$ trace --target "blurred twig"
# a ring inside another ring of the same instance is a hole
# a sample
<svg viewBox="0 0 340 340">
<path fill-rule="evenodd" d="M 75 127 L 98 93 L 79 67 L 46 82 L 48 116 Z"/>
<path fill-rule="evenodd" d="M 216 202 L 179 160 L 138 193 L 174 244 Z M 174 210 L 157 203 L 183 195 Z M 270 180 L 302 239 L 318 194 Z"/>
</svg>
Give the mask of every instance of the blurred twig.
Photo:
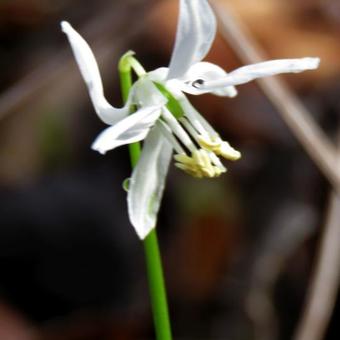
<svg viewBox="0 0 340 340">
<path fill-rule="evenodd" d="M 298 99 L 278 77 L 259 78 L 258 83 L 274 106 L 275 106 L 290 129 L 310 157 L 333 186 L 336 191 L 340 191 L 340 174 L 336 166 L 336 153 L 335 148 L 324 133 L 315 122 L 310 114 Z M 234 49 L 244 63 L 247 64 L 257 63 L 266 59 L 262 51 L 256 44 L 249 33 L 236 18 L 228 6 L 220 4 L 218 1 L 214 1 L 213 5 L 220 20 L 221 28 L 221 33 Z"/>
<path fill-rule="evenodd" d="M 251 280 L 251 284 L 248 291 L 246 303 L 246 307 L 249 317 L 253 324 L 255 339 L 264 340 L 273 340 L 279 338 L 278 329 L 279 329 L 277 320 L 275 307 L 273 303 L 273 297 L 276 283 L 280 275 L 287 264 L 290 257 L 315 230 L 316 222 L 316 217 L 314 211 L 309 205 L 298 203 L 283 203 L 270 222 L 267 234 L 257 250 L 258 255 L 254 257 L 255 261 L 252 267 Z"/>
<path fill-rule="evenodd" d="M 340 197 L 336 192 L 332 192 L 330 196 L 330 202 L 325 226 L 318 253 L 315 269 L 307 295 L 304 311 L 296 332 L 294 340 L 319 340 L 323 339 L 335 304 L 340 280 L 340 234 L 339 230 L 340 212 Z M 338 148 L 338 164 L 340 164 L 340 139 L 339 137 Z"/>
</svg>

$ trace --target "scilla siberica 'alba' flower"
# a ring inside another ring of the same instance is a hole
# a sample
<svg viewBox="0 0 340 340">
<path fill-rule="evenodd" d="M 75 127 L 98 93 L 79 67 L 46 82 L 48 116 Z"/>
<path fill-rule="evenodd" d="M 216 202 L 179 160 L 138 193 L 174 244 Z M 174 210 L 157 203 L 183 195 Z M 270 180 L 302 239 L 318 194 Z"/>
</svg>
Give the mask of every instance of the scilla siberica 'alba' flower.
<svg viewBox="0 0 340 340">
<path fill-rule="evenodd" d="M 141 156 L 132 174 L 128 192 L 128 208 L 130 220 L 140 238 L 144 239 L 155 226 L 168 168 L 173 150 L 175 151 L 175 166 L 196 177 L 215 177 L 226 171 L 218 156 L 231 160 L 240 159 L 240 153 L 231 147 L 192 106 L 183 92 L 195 95 L 210 93 L 220 96 L 234 97 L 237 93 L 234 86 L 245 83 L 257 78 L 290 72 L 298 72 L 318 68 L 319 58 L 307 58 L 274 60 L 242 67 L 228 73 L 215 64 L 201 61 L 209 51 L 216 33 L 216 20 L 207 0 L 180 0 L 180 10 L 175 44 L 169 66 L 146 73 L 140 65 L 131 65 L 139 77 L 130 92 L 127 102 L 123 108 L 115 108 L 108 103 L 104 96 L 102 83 L 98 67 L 94 55 L 85 40 L 65 21 L 61 23 L 62 29 L 68 38 L 82 75 L 85 81 L 96 112 L 103 122 L 111 126 L 104 130 L 93 143 L 92 148 L 103 154 L 119 146 L 140 141 L 145 139 Z M 176 114 L 170 109 L 169 101 L 176 105 L 177 110 Z M 136 112 L 130 115 L 130 107 L 136 108 Z M 132 55 L 129 51 L 127 56 Z"/>
</svg>

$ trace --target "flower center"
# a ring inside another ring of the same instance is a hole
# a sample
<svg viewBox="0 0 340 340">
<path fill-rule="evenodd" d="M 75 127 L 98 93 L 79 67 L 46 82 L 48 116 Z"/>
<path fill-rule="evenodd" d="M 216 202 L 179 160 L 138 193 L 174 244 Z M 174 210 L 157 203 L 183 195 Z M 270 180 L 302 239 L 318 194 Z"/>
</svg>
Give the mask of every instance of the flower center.
<svg viewBox="0 0 340 340">
<path fill-rule="evenodd" d="M 156 126 L 161 130 L 163 135 L 172 145 L 175 151 L 175 165 L 176 167 L 197 178 L 201 178 L 206 177 L 211 178 L 219 176 L 227 170 L 220 161 L 219 155 L 229 160 L 236 160 L 240 157 L 240 153 L 231 147 L 227 142 L 222 140 L 207 122 L 192 107 L 188 101 L 179 99 L 163 84 L 152 80 L 153 86 L 146 87 L 140 82 L 140 89 L 136 91 L 137 97 L 137 105 L 143 106 L 145 100 L 152 102 L 158 103 L 160 96 L 167 98 L 167 104 L 163 107 L 160 119 L 156 122 Z M 135 59 L 132 52 L 128 52 L 121 61 L 120 66 L 122 70 L 133 68 L 137 74 L 139 78 L 143 78 L 146 74 L 142 66 Z M 200 79 L 195 81 L 199 87 L 204 81 Z"/>
</svg>

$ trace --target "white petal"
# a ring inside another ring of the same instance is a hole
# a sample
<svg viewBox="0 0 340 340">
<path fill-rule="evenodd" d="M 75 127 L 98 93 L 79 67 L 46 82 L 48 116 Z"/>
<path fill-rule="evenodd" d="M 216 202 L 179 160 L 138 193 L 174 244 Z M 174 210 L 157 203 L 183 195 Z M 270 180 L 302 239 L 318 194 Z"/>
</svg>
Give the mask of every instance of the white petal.
<svg viewBox="0 0 340 340">
<path fill-rule="evenodd" d="M 158 128 L 154 127 L 150 132 L 144 143 L 143 150 L 139 161 L 132 174 L 127 198 L 128 204 L 128 209 L 130 220 L 136 231 L 140 239 L 144 239 L 156 225 L 157 217 L 164 189 L 166 177 L 172 152 L 172 148 L 170 144 L 161 134 Z"/>
<path fill-rule="evenodd" d="M 197 85 L 198 88 L 208 90 L 215 90 L 227 86 L 243 84 L 258 78 L 284 73 L 296 73 L 308 70 L 316 69 L 319 66 L 320 58 L 301 58 L 299 59 L 289 59 L 273 60 L 250 65 L 239 68 L 229 74 L 225 77 L 218 80 L 213 80 L 205 82 L 201 85 Z"/>
<path fill-rule="evenodd" d="M 134 84 L 133 89 L 133 102 L 138 105 L 143 107 L 144 106 L 162 106 L 166 104 L 167 100 L 157 88 L 153 82 L 145 77 L 140 79 Z"/>
<path fill-rule="evenodd" d="M 92 149 L 104 154 L 108 151 L 113 149 L 119 146 L 136 142 L 143 140 L 146 136 L 151 128 L 159 117 L 161 112 L 160 106 L 154 106 L 141 109 L 135 113 L 123 119 L 114 125 L 104 130 L 96 139 L 92 145 Z"/>
<path fill-rule="evenodd" d="M 62 30 L 67 36 L 81 73 L 86 84 L 93 104 L 96 112 L 103 122 L 112 125 L 129 114 L 129 108 L 130 104 L 129 102 L 122 108 L 115 108 L 108 103 L 104 96 L 102 82 L 97 63 L 91 49 L 84 39 L 73 28 L 68 22 L 62 20 L 61 25 Z"/>
<path fill-rule="evenodd" d="M 205 93 L 211 93 L 215 95 L 220 96 L 234 97 L 237 95 L 237 91 L 234 86 L 221 87 L 214 91 L 202 89 L 192 86 L 192 82 L 196 80 L 202 80 L 205 82 L 215 81 L 216 80 L 227 77 L 228 73 L 220 67 L 212 63 L 206 62 L 199 62 L 190 67 L 188 71 L 185 75 L 181 80 L 177 80 L 177 86 L 184 92 L 195 95 L 199 95 Z"/>
<path fill-rule="evenodd" d="M 216 19 L 212 10 L 207 0 L 180 0 L 179 18 L 177 28 L 175 44 L 169 67 L 168 79 L 178 78 L 185 74 L 191 65 L 202 60 L 208 52 L 214 39 L 216 32 Z"/>
<path fill-rule="evenodd" d="M 167 77 L 169 70 L 169 68 L 167 67 L 161 67 L 147 73 L 149 79 L 154 82 L 160 83 L 164 83 Z"/>
</svg>

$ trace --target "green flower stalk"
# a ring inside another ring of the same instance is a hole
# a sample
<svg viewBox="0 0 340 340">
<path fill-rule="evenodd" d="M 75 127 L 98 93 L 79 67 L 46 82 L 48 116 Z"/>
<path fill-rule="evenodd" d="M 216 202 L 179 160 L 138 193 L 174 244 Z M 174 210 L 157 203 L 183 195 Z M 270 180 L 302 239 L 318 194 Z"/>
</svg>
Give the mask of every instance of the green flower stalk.
<svg viewBox="0 0 340 340">
<path fill-rule="evenodd" d="M 161 259 L 156 231 L 155 227 L 144 240 L 144 248 L 151 301 L 154 320 L 156 337 L 160 340 L 170 340 L 172 339 L 168 308 L 166 292 Z M 144 75 L 145 71 L 135 58 L 132 57 L 133 53 L 129 52 L 120 58 L 119 67 L 120 81 L 123 100 L 125 103 L 128 99 L 132 84 L 131 68 L 133 69 L 139 77 Z M 134 168 L 137 164 L 141 153 L 140 144 L 138 143 L 129 144 L 129 149 L 132 168 Z"/>
</svg>

